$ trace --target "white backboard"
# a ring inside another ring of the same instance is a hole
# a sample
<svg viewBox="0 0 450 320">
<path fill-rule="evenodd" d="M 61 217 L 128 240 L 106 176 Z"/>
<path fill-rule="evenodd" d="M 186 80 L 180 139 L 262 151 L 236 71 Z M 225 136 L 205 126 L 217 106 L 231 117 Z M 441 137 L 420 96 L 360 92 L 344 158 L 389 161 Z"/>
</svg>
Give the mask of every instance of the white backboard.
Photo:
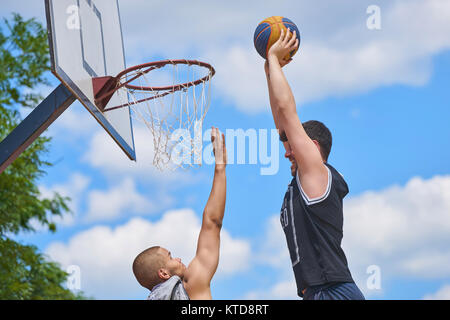
<svg viewBox="0 0 450 320">
<path fill-rule="evenodd" d="M 103 112 L 95 106 L 92 81 L 92 77 L 115 76 L 126 68 L 118 0 L 45 0 L 52 67 L 52 71 L 59 79 L 77 98 L 97 120 L 123 150 L 131 160 L 135 160 L 135 151 L 131 119 L 129 107 Z M 123 104 L 124 103 L 115 93 L 105 108 Z"/>
</svg>

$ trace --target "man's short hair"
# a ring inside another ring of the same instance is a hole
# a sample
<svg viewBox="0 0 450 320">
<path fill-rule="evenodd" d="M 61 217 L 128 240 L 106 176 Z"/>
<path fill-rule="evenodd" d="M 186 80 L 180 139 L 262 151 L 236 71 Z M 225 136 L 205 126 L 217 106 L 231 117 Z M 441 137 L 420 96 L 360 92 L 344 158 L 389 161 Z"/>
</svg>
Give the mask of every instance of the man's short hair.
<svg viewBox="0 0 450 320">
<path fill-rule="evenodd" d="M 332 142 L 332 136 L 330 131 L 322 122 L 314 120 L 310 120 L 303 123 L 304 129 L 309 137 L 313 140 L 318 141 L 320 147 L 320 151 L 323 159 L 327 161 L 331 150 Z"/>
<path fill-rule="evenodd" d="M 133 272 L 138 282 L 144 287 L 150 290 L 152 290 L 154 286 L 162 282 L 158 275 L 159 269 L 165 267 L 162 255 L 157 251 L 161 248 L 158 246 L 153 246 L 141 252 L 135 259 L 132 266 Z"/>
</svg>

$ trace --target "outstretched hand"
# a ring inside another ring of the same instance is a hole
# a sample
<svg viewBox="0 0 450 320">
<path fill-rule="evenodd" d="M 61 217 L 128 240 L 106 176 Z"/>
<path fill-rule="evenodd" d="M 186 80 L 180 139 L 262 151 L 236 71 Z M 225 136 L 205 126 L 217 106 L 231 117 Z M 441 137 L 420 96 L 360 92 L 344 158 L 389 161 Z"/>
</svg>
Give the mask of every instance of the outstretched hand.
<svg viewBox="0 0 450 320">
<path fill-rule="evenodd" d="M 299 42 L 296 36 L 296 31 L 290 32 L 286 32 L 282 29 L 279 39 L 271 46 L 268 52 L 267 59 L 268 61 L 271 56 L 275 56 L 280 64 L 281 67 L 283 67 L 289 63 L 293 59 L 291 58 L 286 60 L 285 57 L 292 51 L 298 48 Z"/>
<path fill-rule="evenodd" d="M 225 168 L 227 163 L 227 152 L 225 144 L 225 139 L 224 134 L 220 132 L 218 128 L 212 127 L 211 136 L 211 141 L 213 145 L 213 150 L 215 158 L 216 166 L 216 168 Z"/>
</svg>

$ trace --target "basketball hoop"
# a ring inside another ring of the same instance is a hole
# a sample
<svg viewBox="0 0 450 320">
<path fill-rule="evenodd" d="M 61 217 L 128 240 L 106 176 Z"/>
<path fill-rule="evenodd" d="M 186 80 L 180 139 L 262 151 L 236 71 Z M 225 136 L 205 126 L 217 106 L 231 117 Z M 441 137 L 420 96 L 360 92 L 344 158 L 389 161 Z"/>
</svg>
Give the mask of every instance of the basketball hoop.
<svg viewBox="0 0 450 320">
<path fill-rule="evenodd" d="M 153 164 L 161 170 L 168 168 L 186 168 L 201 164 L 202 124 L 210 105 L 211 93 L 211 79 L 216 72 L 210 64 L 201 61 L 180 59 L 181 60 L 166 60 L 147 63 L 128 68 L 121 72 L 116 77 L 112 76 L 92 78 L 95 101 L 98 108 L 104 112 L 130 106 L 132 112 L 132 116 L 143 122 L 151 132 L 153 139 L 154 155 Z M 117 95 L 121 101 L 120 105 L 109 106 L 108 103 L 113 95 Z M 167 85 L 168 77 L 172 78 L 172 85 Z M 158 69 L 165 69 L 157 75 Z M 153 71 L 151 79 L 149 73 Z M 163 85 L 159 85 L 158 81 Z"/>
</svg>

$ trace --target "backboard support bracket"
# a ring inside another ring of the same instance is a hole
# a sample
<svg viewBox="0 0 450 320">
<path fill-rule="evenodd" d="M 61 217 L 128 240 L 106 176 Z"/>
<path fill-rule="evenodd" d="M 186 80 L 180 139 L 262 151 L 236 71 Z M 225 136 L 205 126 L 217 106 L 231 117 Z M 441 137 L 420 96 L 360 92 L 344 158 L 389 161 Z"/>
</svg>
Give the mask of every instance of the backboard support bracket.
<svg viewBox="0 0 450 320">
<path fill-rule="evenodd" d="M 0 174 L 29 146 L 76 100 L 76 97 L 62 84 L 61 84 L 51 93 L 7 136 L 4 140 L 0 142 Z"/>
<path fill-rule="evenodd" d="M 108 94 L 109 92 L 113 92 L 117 82 L 114 77 L 110 76 L 104 76 L 102 77 L 94 77 L 92 80 L 94 94 L 95 102 L 96 106 L 102 111 L 103 111 L 110 100 L 113 94 Z"/>
</svg>

